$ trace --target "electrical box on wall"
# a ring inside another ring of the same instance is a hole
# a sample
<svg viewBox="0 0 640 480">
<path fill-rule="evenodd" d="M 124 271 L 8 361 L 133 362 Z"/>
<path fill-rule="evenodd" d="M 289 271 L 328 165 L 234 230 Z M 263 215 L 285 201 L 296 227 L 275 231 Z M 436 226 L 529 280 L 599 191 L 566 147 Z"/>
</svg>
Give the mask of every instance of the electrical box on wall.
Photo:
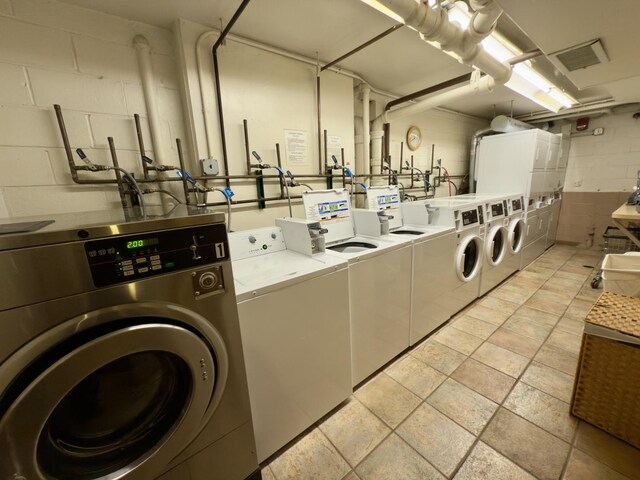
<svg viewBox="0 0 640 480">
<path fill-rule="evenodd" d="M 212 158 L 205 159 L 201 159 L 200 161 L 203 175 L 209 175 L 214 176 L 219 174 L 219 165 L 217 160 Z"/>
</svg>

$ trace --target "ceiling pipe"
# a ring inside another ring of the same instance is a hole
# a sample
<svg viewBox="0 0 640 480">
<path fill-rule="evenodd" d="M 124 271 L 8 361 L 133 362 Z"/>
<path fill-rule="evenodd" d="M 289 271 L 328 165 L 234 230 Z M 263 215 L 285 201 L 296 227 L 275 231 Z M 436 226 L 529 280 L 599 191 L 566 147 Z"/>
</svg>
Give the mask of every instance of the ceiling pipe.
<svg viewBox="0 0 640 480">
<path fill-rule="evenodd" d="M 618 113 L 615 111 L 626 108 L 640 108 L 640 103 L 634 102 L 630 103 L 620 102 L 615 102 L 611 100 L 603 102 L 597 102 L 593 104 L 575 108 L 567 109 L 558 114 L 554 113 L 544 113 L 532 115 L 527 115 L 519 116 L 518 118 L 534 124 L 569 118 L 574 118 L 583 115 L 607 113 L 608 110 L 613 110 L 613 113 Z"/>
</svg>

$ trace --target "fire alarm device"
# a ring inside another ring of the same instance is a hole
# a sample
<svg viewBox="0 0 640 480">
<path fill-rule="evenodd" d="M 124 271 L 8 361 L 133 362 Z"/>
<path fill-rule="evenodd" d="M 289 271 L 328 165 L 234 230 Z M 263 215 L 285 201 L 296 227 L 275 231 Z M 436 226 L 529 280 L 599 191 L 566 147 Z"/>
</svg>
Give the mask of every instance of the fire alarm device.
<svg viewBox="0 0 640 480">
<path fill-rule="evenodd" d="M 587 117 L 582 117 L 577 119 L 576 126 L 576 130 L 579 131 L 583 131 L 588 129 L 589 123 L 589 118 Z"/>
</svg>

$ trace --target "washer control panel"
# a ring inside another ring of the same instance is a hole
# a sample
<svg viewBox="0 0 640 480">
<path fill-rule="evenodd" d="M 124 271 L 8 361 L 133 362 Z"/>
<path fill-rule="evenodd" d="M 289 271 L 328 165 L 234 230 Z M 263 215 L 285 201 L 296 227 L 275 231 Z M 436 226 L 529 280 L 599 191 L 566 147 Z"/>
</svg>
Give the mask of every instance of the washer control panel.
<svg viewBox="0 0 640 480">
<path fill-rule="evenodd" d="M 161 274 L 225 260 L 229 259 L 227 237 L 224 224 L 210 225 L 111 238 L 86 242 L 84 247 L 95 287 L 102 287 L 117 284 Z M 217 282 L 203 279 L 205 285 Z"/>
</svg>

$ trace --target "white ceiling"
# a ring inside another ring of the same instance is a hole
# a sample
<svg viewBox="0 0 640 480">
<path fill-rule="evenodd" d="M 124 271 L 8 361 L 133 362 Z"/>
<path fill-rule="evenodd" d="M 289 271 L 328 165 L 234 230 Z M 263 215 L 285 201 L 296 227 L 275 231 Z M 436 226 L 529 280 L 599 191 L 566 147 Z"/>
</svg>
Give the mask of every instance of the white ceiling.
<svg viewBox="0 0 640 480">
<path fill-rule="evenodd" d="M 546 54 L 595 38 L 601 38 L 612 62 L 573 73 L 570 80 L 558 74 L 548 60 L 540 58 L 535 61 L 536 68 L 583 102 L 613 97 L 618 101 L 640 101 L 640 55 L 634 52 L 634 28 L 640 15 L 640 0 L 617 0 L 613 2 L 590 0 L 534 0 L 498 0 L 508 15 L 501 18 L 497 29 L 524 50 L 540 47 Z M 357 0 L 252 0 L 232 29 L 231 33 L 314 58 L 318 54 L 321 62 L 329 62 L 391 27 L 395 22 Z M 467 67 L 420 40 L 416 32 L 402 27 L 381 40 L 341 62 L 339 66 L 359 74 L 375 87 L 401 95 L 442 82 L 470 71 Z M 169 29 L 178 17 L 220 28 L 220 20 L 227 22 L 240 4 L 240 0 L 62 0 L 78 5 Z M 495 113 L 510 113 L 513 105 L 514 116 L 542 110 L 538 105 L 502 86 L 492 93 L 443 106 L 470 114 L 490 118 Z M 597 86 L 580 90 L 576 87 Z"/>
</svg>

